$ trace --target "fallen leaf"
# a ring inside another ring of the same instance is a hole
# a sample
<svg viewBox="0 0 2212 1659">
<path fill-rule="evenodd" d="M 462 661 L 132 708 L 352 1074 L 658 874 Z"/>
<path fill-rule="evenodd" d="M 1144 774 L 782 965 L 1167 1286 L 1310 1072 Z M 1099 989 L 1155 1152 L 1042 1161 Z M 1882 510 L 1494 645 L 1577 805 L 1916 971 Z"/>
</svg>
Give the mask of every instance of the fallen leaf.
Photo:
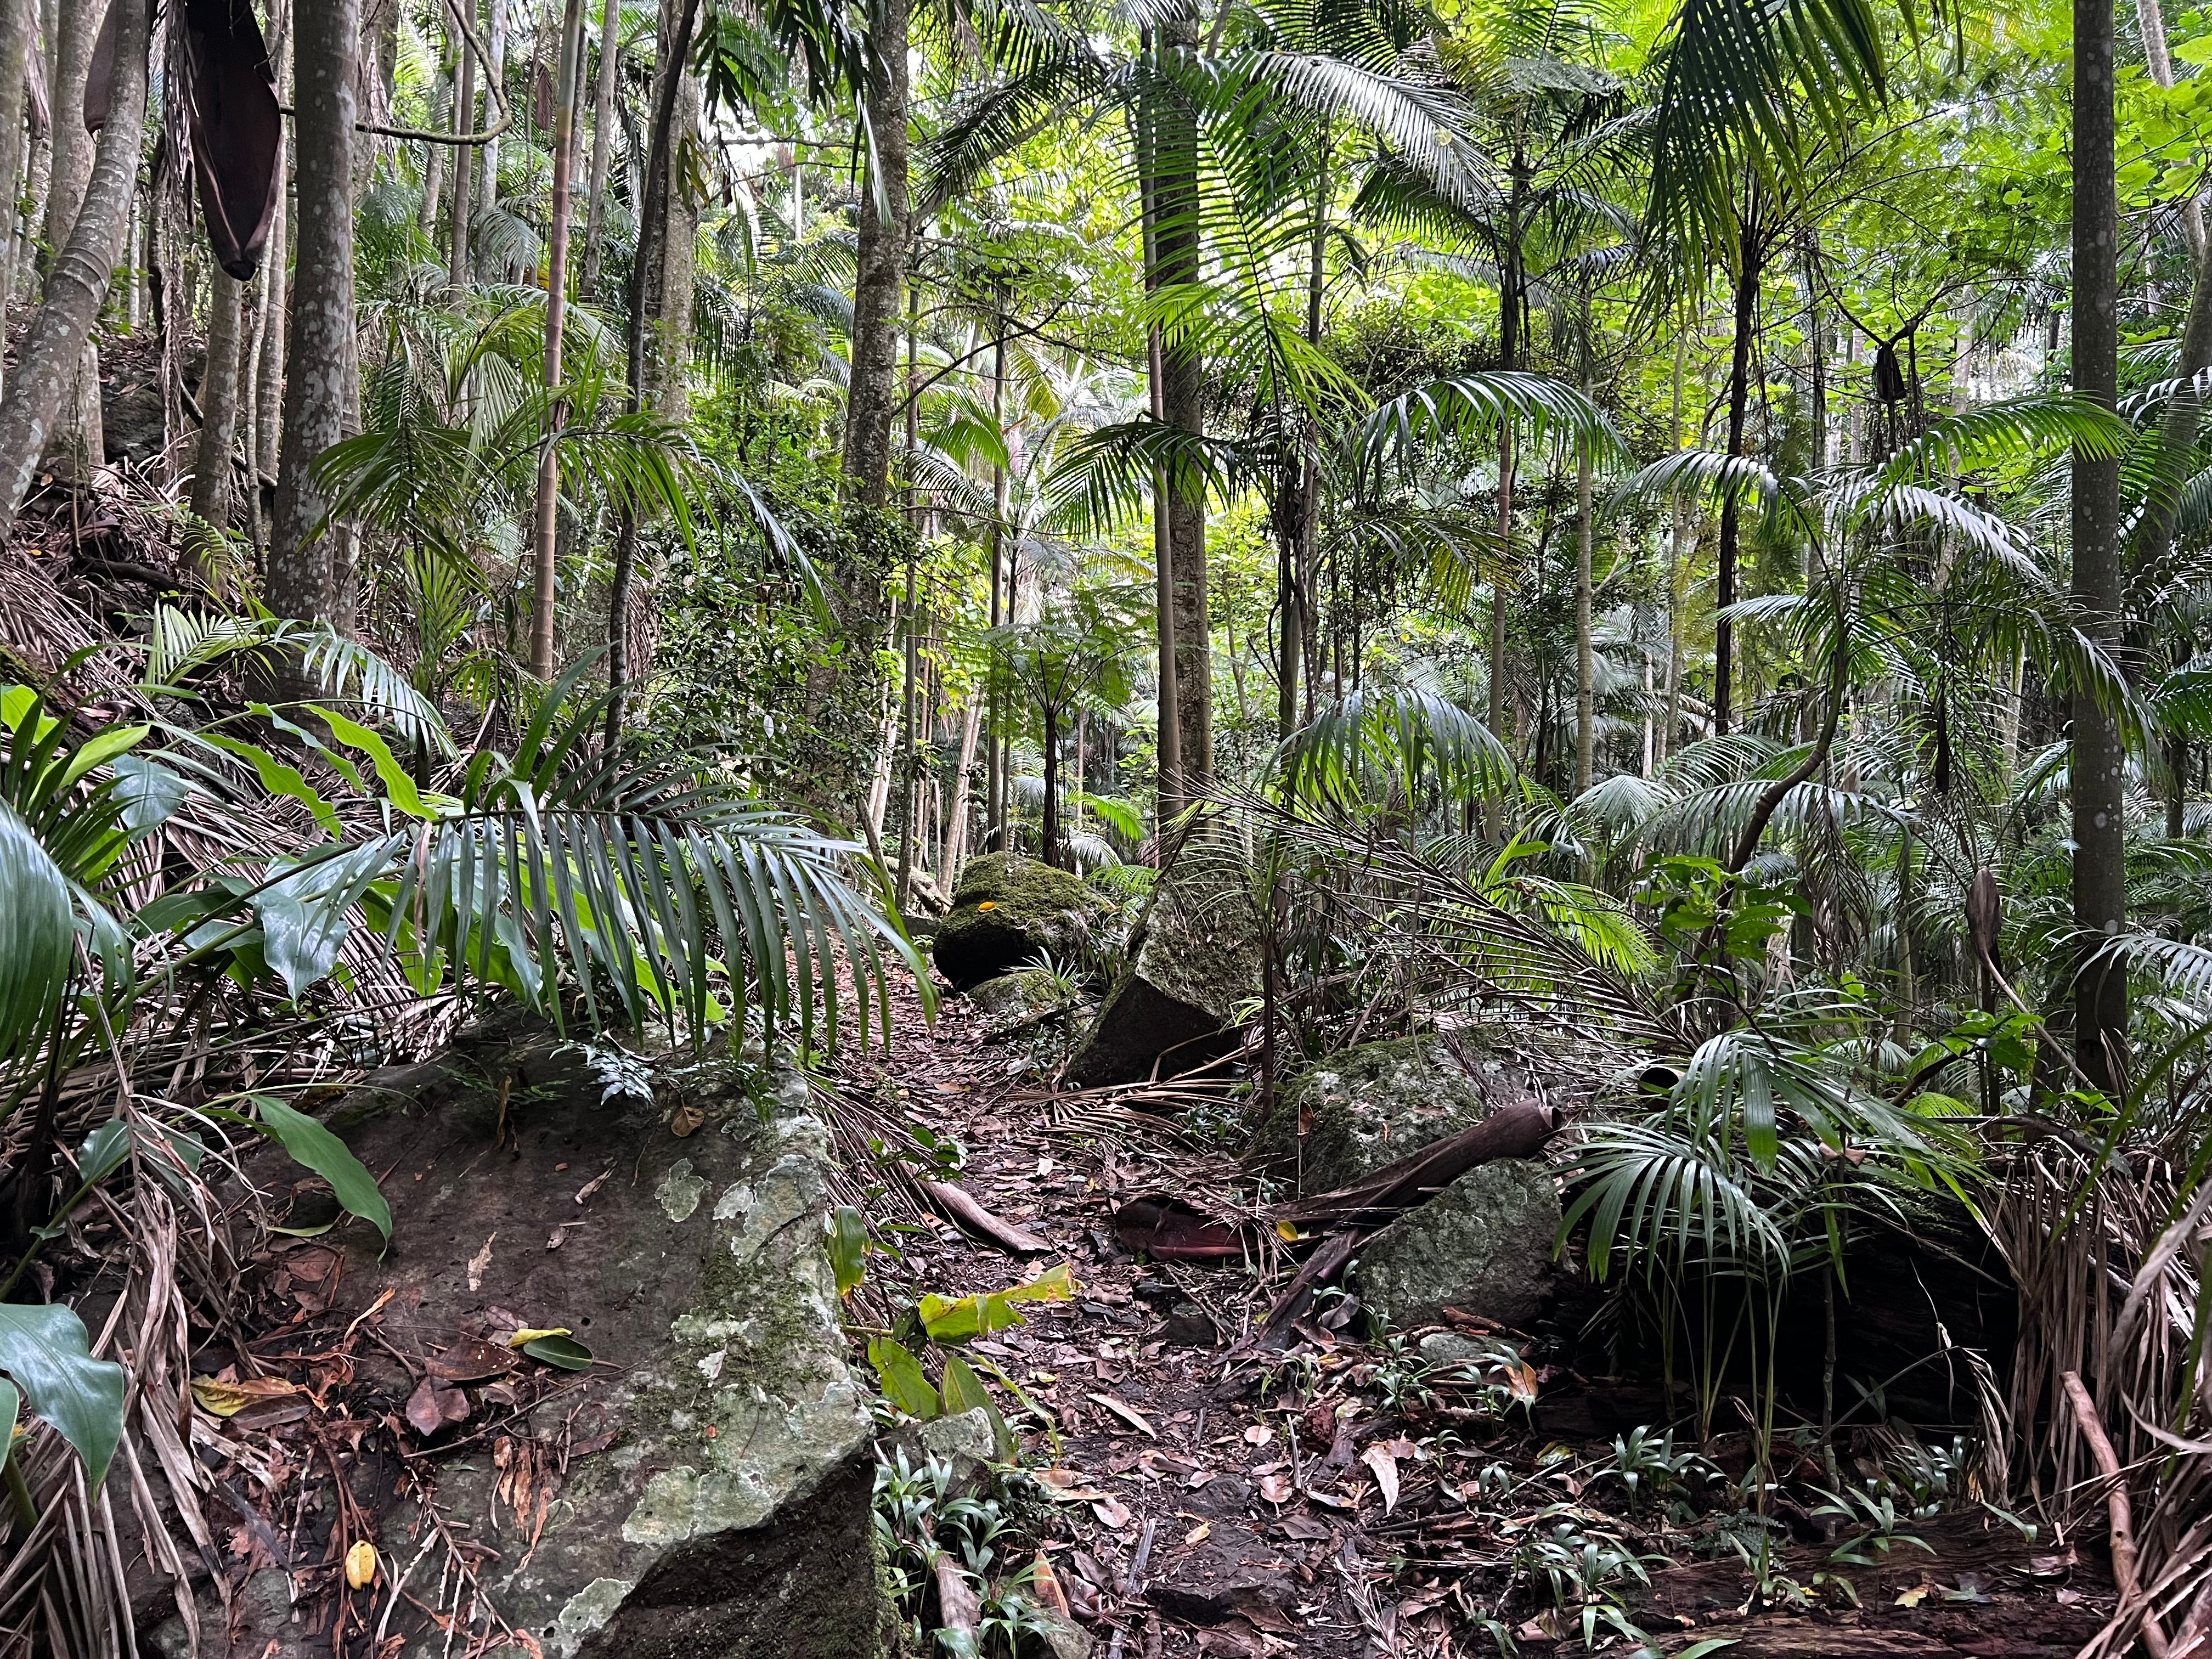
<svg viewBox="0 0 2212 1659">
<path fill-rule="evenodd" d="M 1107 1495 L 1094 1489 L 1091 1477 L 1065 1468 L 1048 1468 L 1032 1471 L 1034 1477 L 1053 1499 L 1061 1502 L 1094 1502 L 1103 1500 Z"/>
<path fill-rule="evenodd" d="M 1119 1530 L 1127 1528 L 1133 1517 L 1131 1511 L 1115 1498 L 1106 1496 L 1093 1501 L 1091 1507 L 1094 1515 L 1101 1524 L 1111 1529 Z"/>
<path fill-rule="evenodd" d="M 1157 1440 L 1157 1432 L 1142 1413 L 1113 1395 L 1091 1391 L 1087 1397 L 1124 1420 L 1147 1437 Z"/>
<path fill-rule="evenodd" d="M 376 1577 L 378 1568 L 378 1557 L 374 1546 L 367 1540 L 359 1540 L 351 1546 L 344 1558 L 344 1576 L 349 1587 L 356 1590 L 367 1588 Z"/>
<path fill-rule="evenodd" d="M 496 1236 L 495 1231 L 487 1239 L 482 1249 L 466 1262 L 467 1288 L 472 1292 L 478 1291 L 492 1256 L 492 1247 Z"/>
<path fill-rule="evenodd" d="M 425 1438 L 434 1436 L 448 1425 L 459 1422 L 466 1419 L 470 1410 L 466 1396 L 459 1389 L 440 1388 L 434 1378 L 425 1376 L 412 1392 L 404 1408 L 407 1420 Z"/>
<path fill-rule="evenodd" d="M 1369 1445 L 1362 1454 L 1361 1462 L 1373 1473 L 1384 1499 L 1387 1515 L 1394 1511 L 1399 1497 L 1399 1480 L 1395 1459 L 1389 1449 L 1381 1443 Z"/>
<path fill-rule="evenodd" d="M 447 1383 L 479 1380 L 512 1370 L 514 1364 L 511 1350 L 465 1336 L 425 1362 L 430 1376 Z"/>
<path fill-rule="evenodd" d="M 1210 1535 L 1211 1528 L 1210 1522 L 1201 1522 L 1185 1534 L 1182 1543 L 1187 1547 L 1200 1543 Z"/>
<path fill-rule="evenodd" d="M 1255 1446 L 1266 1444 L 1274 1438 L 1274 1430 L 1263 1424 L 1255 1424 L 1244 1430 L 1243 1438 L 1246 1443 Z"/>
<path fill-rule="evenodd" d="M 1305 1495 L 1313 1501 L 1332 1509 L 1348 1510 L 1356 1510 L 1357 1502 L 1339 1492 L 1326 1491 L 1316 1488 L 1308 1488 Z"/>
<path fill-rule="evenodd" d="M 189 1383 L 193 1398 L 203 1408 L 216 1417 L 232 1417 L 250 1406 L 264 1401 L 285 1399 L 302 1394 L 300 1385 L 276 1376 L 221 1382 L 211 1376 L 193 1376 Z"/>
<path fill-rule="evenodd" d="M 522 1345 L 522 1352 L 528 1356 L 563 1370 L 578 1371 L 588 1370 L 593 1360 L 590 1350 L 564 1333 L 548 1333 Z"/>
<path fill-rule="evenodd" d="M 1056 1613 L 1063 1620 L 1072 1619 L 1073 1613 L 1066 1593 L 1055 1573 L 1047 1555 L 1041 1550 L 1036 1553 L 1030 1580 L 1032 1592 L 1044 1607 Z"/>
<path fill-rule="evenodd" d="M 1301 1541 L 1326 1541 L 1335 1534 L 1328 1525 L 1312 1517 L 1298 1514 L 1292 1514 L 1284 1517 L 1279 1523 L 1280 1529 L 1287 1537 Z"/>
<path fill-rule="evenodd" d="M 514 1330 L 507 1340 L 507 1346 L 511 1349 L 521 1349 L 532 1342 L 551 1337 L 566 1337 L 574 1334 L 569 1328 L 524 1328 Z"/>
<path fill-rule="evenodd" d="M 1260 1495 L 1270 1504 L 1279 1504 L 1287 1501 L 1292 1494 L 1293 1487 L 1289 1476 L 1279 1474 L 1270 1474 L 1259 1477 L 1258 1486 Z"/>
<path fill-rule="evenodd" d="M 670 1125 L 672 1134 L 678 1138 L 686 1138 L 694 1133 L 704 1124 L 706 1118 L 704 1109 L 693 1103 L 686 1102 L 678 1107 L 672 1115 Z"/>
<path fill-rule="evenodd" d="M 1894 1599 L 1893 1605 L 1910 1608 L 1918 1607 L 1932 1591 L 1932 1586 L 1924 1583 L 1899 1593 Z"/>
</svg>

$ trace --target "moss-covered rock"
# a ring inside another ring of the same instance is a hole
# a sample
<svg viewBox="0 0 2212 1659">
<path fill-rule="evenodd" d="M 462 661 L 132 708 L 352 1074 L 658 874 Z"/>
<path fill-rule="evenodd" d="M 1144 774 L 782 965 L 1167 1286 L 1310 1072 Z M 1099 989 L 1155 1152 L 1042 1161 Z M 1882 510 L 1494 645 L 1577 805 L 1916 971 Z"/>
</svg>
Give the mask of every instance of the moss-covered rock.
<svg viewBox="0 0 2212 1659">
<path fill-rule="evenodd" d="M 995 1019 L 1015 1021 L 1062 1006 L 1072 999 L 1066 984 L 1055 975 L 1039 969 L 1020 969 L 975 987 L 969 996 L 978 1009 Z"/>
<path fill-rule="evenodd" d="M 1552 1255 L 1562 1212 L 1556 1184 L 1548 1165 L 1532 1160 L 1510 1159 L 1480 1164 L 1462 1176 L 1435 1197 L 1403 1215 L 1361 1247 L 1350 1276 L 1352 1286 L 1374 1317 L 1397 1330 L 1440 1322 L 1447 1306 L 1522 1330 L 1534 1322 L 1555 1294 L 1560 1275 Z"/>
<path fill-rule="evenodd" d="M 932 949 L 938 971 L 957 988 L 965 990 L 1026 965 L 1042 952 L 1071 958 L 1114 916 L 1114 906 L 1073 874 L 1031 859 L 988 853 L 969 860 L 962 871 L 951 909 L 938 926 Z"/>
<path fill-rule="evenodd" d="M 1279 1092 L 1276 1110 L 1257 1125 L 1248 1158 L 1277 1174 L 1297 1176 L 1302 1191 L 1317 1194 L 1339 1188 L 1481 1121 L 1488 1109 L 1476 1085 L 1447 1048 L 1435 1038 L 1406 1037 L 1363 1044 L 1322 1059 Z M 1297 1127 L 1303 1112 L 1312 1114 L 1301 1158 Z"/>
<path fill-rule="evenodd" d="M 1154 1073 L 1178 1075 L 1220 1055 L 1231 1043 L 1240 1006 L 1260 994 L 1261 926 L 1246 872 L 1221 848 L 1209 845 L 1187 848 L 1156 884 L 1124 965 L 1091 1030 L 1066 1068 L 1068 1080 L 1081 1087 L 1139 1081 Z"/>
</svg>

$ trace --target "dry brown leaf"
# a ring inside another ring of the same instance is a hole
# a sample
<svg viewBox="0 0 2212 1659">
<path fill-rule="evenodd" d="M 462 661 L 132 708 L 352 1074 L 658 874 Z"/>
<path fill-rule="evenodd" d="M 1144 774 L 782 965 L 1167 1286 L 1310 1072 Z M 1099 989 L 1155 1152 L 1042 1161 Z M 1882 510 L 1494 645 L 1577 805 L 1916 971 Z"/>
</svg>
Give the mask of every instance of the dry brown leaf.
<svg viewBox="0 0 2212 1659">
<path fill-rule="evenodd" d="M 1361 1460 L 1374 1475 L 1384 1498 L 1387 1515 L 1394 1511 L 1399 1497 L 1399 1480 L 1395 1459 L 1389 1449 L 1380 1443 L 1368 1446 L 1363 1453 Z"/>
<path fill-rule="evenodd" d="M 1266 1444 L 1274 1438 L 1274 1430 L 1263 1424 L 1255 1424 L 1244 1430 L 1243 1438 L 1246 1443 L 1255 1446 Z"/>
<path fill-rule="evenodd" d="M 1141 1413 L 1114 1395 L 1091 1391 L 1086 1397 L 1122 1419 L 1148 1437 L 1158 1439 L 1157 1432 Z"/>
<path fill-rule="evenodd" d="M 1202 1522 L 1185 1534 L 1182 1543 L 1187 1547 L 1200 1543 L 1210 1535 L 1211 1528 L 1210 1523 Z"/>
<path fill-rule="evenodd" d="M 1103 1499 L 1106 1494 L 1093 1489 L 1091 1477 L 1066 1468 L 1048 1468 L 1034 1471 L 1034 1477 L 1051 1498 L 1059 1502 L 1095 1502 Z"/>
<path fill-rule="evenodd" d="M 224 1381 L 210 1376 L 194 1376 L 190 1382 L 191 1395 L 201 1407 L 215 1416 L 228 1418 L 259 1402 L 287 1399 L 304 1393 L 300 1385 L 276 1376 Z"/>
<path fill-rule="evenodd" d="M 703 1109 L 694 1103 L 686 1102 L 678 1106 L 672 1117 L 670 1127 L 672 1133 L 678 1138 L 687 1138 L 703 1126 L 707 1117 Z"/>
<path fill-rule="evenodd" d="M 426 1361 L 426 1370 L 438 1382 L 448 1383 L 474 1381 L 502 1374 L 514 1369 L 515 1362 L 512 1350 L 465 1336 Z"/>
<path fill-rule="evenodd" d="M 1092 1512 L 1101 1525 L 1117 1531 L 1127 1528 L 1133 1518 L 1131 1510 L 1116 1498 L 1108 1496 L 1097 1499 L 1092 1503 Z"/>
<path fill-rule="evenodd" d="M 1293 1486 L 1289 1476 L 1280 1474 L 1269 1474 L 1259 1477 L 1258 1488 L 1261 1496 L 1270 1504 L 1279 1504 L 1287 1501 L 1293 1493 Z"/>
<path fill-rule="evenodd" d="M 466 1395 L 458 1389 L 440 1388 L 434 1378 L 425 1375 L 409 1398 L 404 1410 L 408 1421 L 425 1438 L 434 1436 L 448 1425 L 464 1420 L 470 1413 Z"/>
</svg>

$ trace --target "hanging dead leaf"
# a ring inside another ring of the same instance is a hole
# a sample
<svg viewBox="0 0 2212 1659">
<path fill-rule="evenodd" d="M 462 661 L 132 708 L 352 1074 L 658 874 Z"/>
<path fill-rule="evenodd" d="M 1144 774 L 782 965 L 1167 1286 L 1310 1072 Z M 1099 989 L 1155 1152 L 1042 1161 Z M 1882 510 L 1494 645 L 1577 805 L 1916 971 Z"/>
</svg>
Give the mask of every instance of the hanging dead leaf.
<svg viewBox="0 0 2212 1659">
<path fill-rule="evenodd" d="M 1384 1445 L 1378 1443 L 1369 1446 L 1362 1454 L 1361 1460 L 1374 1475 L 1385 1503 L 1386 1516 L 1395 1511 L 1400 1492 L 1398 1471 L 1395 1458 Z"/>
<path fill-rule="evenodd" d="M 300 1385 L 279 1377 L 264 1377 L 222 1382 L 210 1376 L 194 1376 L 189 1384 L 194 1400 L 202 1408 L 216 1416 L 228 1418 L 253 1405 L 266 1401 L 287 1399 L 304 1393 Z"/>
</svg>

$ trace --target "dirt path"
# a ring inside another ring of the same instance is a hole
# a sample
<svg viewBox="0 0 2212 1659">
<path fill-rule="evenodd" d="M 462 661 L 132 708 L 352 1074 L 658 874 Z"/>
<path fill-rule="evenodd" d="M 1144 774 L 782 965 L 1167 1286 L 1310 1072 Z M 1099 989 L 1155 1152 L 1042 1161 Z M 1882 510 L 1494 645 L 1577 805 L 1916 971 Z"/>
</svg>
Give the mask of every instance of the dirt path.
<svg viewBox="0 0 2212 1659">
<path fill-rule="evenodd" d="M 1117 1246 L 1110 1223 L 1117 1198 L 1219 1175 L 1223 1151 L 1164 1121 L 1050 1096 L 1051 1021 L 1011 1037 L 965 998 L 947 998 L 933 1029 L 908 992 L 888 1051 L 845 1054 L 840 1079 L 845 1099 L 945 1149 L 945 1175 L 997 1216 L 1038 1235 L 1050 1252 L 1018 1256 L 923 1210 L 891 1224 L 903 1260 L 874 1267 L 878 1293 L 960 1295 L 1005 1287 L 1065 1259 L 1082 1288 L 1073 1302 L 1030 1310 L 1026 1323 L 972 1343 L 1053 1419 L 1049 1431 L 1016 1413 L 1027 1458 L 1066 1498 L 1029 1517 L 1079 1617 L 1103 1654 L 1372 1655 L 1582 1651 L 1584 1620 L 1600 1644 L 1633 1653 L 1632 1626 L 1672 1653 L 1715 1638 L 1737 1655 L 2057 1656 L 2077 1650 L 2111 1607 L 2109 1578 L 2089 1549 L 2027 1539 L 1985 1512 L 1926 1518 L 1862 1548 L 1867 1565 L 1833 1562 L 1835 1522 L 1809 1516 L 1819 1498 L 1791 1488 L 1777 1502 L 1801 1534 L 1775 1522 L 1771 1603 L 1753 1610 L 1750 1578 L 1729 1538 L 1755 1540 L 1760 1522 L 1705 1498 L 1665 1515 L 1665 1498 L 1632 1504 L 1613 1438 L 1658 1392 L 1547 1366 L 1437 1364 L 1434 1356 L 1482 1350 L 1466 1333 L 1411 1332 L 1382 1350 L 1311 1325 L 1292 1349 L 1256 1357 L 1231 1352 L 1267 1304 L 1269 1285 L 1249 1272 L 1152 1266 Z M 900 1206 L 895 1189 L 863 1195 L 881 1219 Z M 1711 1449 L 1724 1467 L 1745 1449 L 1723 1435 Z M 1646 1469 L 1641 1492 L 1672 1480 Z"/>
</svg>

